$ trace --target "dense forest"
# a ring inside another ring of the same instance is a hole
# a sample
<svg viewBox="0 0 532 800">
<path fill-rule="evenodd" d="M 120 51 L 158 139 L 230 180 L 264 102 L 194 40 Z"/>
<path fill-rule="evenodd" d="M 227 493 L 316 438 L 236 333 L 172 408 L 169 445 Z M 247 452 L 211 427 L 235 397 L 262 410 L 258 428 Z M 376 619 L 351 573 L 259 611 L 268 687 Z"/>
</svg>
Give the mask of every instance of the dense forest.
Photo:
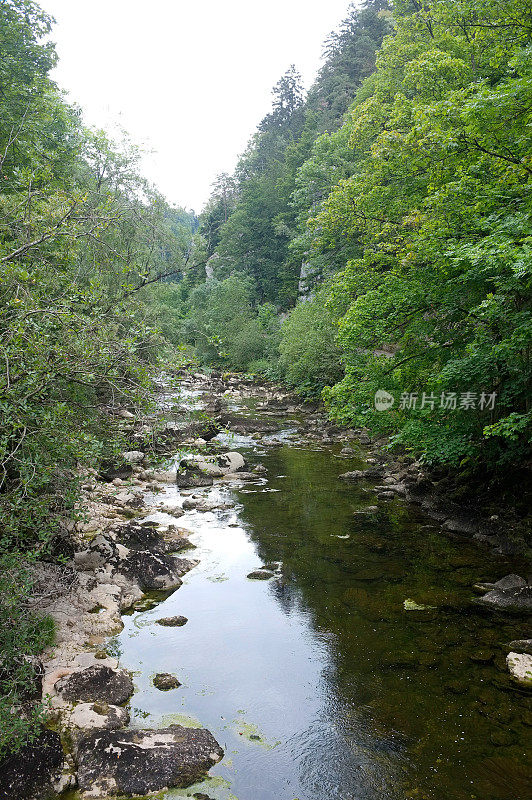
<svg viewBox="0 0 532 800">
<path fill-rule="evenodd" d="M 49 76 L 57 57 L 49 36 L 53 21 L 31 0 L 0 0 L 0 322 L 1 360 L 0 391 L 1 635 L 0 748 L 14 750 L 30 734 L 35 721 L 8 713 L 25 685 L 28 665 L 18 654 L 38 652 L 53 634 L 46 623 L 29 616 L 24 600 L 31 588 L 26 568 L 28 560 L 57 555 L 56 539 L 74 509 L 83 475 L 78 468 L 114 458 L 122 450 L 116 418 L 123 409 L 148 408 L 153 401 L 153 378 L 170 363 L 190 362 L 208 368 L 240 371 L 288 385 L 310 399 L 323 398 L 331 416 L 342 424 L 363 426 L 422 458 L 428 464 L 495 481 L 530 467 L 532 344 L 531 298 L 532 234 L 531 216 L 532 2 L 523 0 L 369 0 L 350 7 L 342 24 L 325 42 L 321 68 L 307 93 L 294 65 L 274 85 L 272 110 L 259 124 L 233 174 L 220 174 L 201 216 L 171 207 L 140 174 L 139 153 L 127 139 L 117 145 L 101 131 L 89 130 Z M 387 412 L 375 407 L 378 390 L 394 398 Z"/>
<path fill-rule="evenodd" d="M 273 110 L 261 121 L 233 176 L 220 175 L 199 226 L 205 249 L 205 275 L 199 272 L 179 285 L 175 341 L 188 343 L 203 363 L 262 374 L 285 382 L 309 396 L 323 396 L 333 416 L 345 424 L 363 424 L 421 455 L 430 464 L 499 475 L 529 459 L 531 411 L 530 130 L 532 4 L 518 0 L 437 0 L 433 2 L 369 0 L 360 8 L 353 6 L 341 26 L 325 43 L 323 64 L 306 98 L 294 66 L 273 88 Z M 386 414 L 374 407 L 376 391 L 385 389 L 395 402 Z"/>
</svg>

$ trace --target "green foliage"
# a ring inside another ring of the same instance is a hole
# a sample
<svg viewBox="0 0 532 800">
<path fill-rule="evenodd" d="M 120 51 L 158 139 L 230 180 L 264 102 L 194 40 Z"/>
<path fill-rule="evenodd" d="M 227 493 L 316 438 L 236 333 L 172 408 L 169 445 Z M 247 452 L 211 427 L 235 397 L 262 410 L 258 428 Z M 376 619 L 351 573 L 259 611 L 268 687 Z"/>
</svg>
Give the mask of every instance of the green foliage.
<svg viewBox="0 0 532 800">
<path fill-rule="evenodd" d="M 338 417 L 360 420 L 395 431 L 395 441 L 407 444 L 431 461 L 459 465 L 469 461 L 500 468 L 525 460 L 530 441 L 531 325 L 529 138 L 532 52 L 528 46 L 532 7 L 524 2 L 518 12 L 513 2 L 452 3 L 441 0 L 428 8 L 405 6 L 394 37 L 385 41 L 368 97 L 355 105 L 346 123 L 356 160 L 352 176 L 338 183 L 315 218 L 316 246 L 323 251 L 333 242 L 354 236 L 361 243 L 361 256 L 348 262 L 333 290 L 333 296 L 352 300 L 340 323 L 339 336 L 346 365 L 346 378 L 326 394 L 332 410 Z M 474 392 L 497 392 L 495 409 L 393 411 L 384 422 L 372 408 L 374 391 L 381 387 L 400 392 Z"/>
<path fill-rule="evenodd" d="M 146 305 L 148 290 L 159 282 L 194 271 L 197 253 L 192 238 L 197 222 L 189 213 L 171 207 L 137 174 L 139 152 L 126 141 L 118 148 L 102 132 L 85 130 L 75 109 L 68 106 L 48 75 L 56 60 L 52 44 L 43 40 L 50 33 L 51 21 L 34 3 L 23 0 L 1 0 L 0 11 L 0 281 L 0 499 L 2 567 L 2 675 L 0 709 L 0 751 L 18 747 L 37 727 L 40 710 L 17 716 L 28 668 L 23 656 L 38 652 L 49 639 L 49 627 L 28 615 L 26 602 L 31 588 L 24 565 L 36 557 L 53 557 L 53 538 L 74 512 L 81 466 L 97 466 L 100 459 L 113 455 L 122 446 L 114 412 L 122 406 L 148 408 L 161 339 Z"/>
<path fill-rule="evenodd" d="M 323 288 L 315 297 L 296 306 L 282 325 L 282 338 L 279 346 L 281 373 L 288 384 L 295 387 L 303 393 L 312 396 L 317 396 L 326 385 L 336 383 L 343 375 L 341 364 L 341 352 L 336 340 L 337 334 L 337 321 L 327 304 L 327 291 Z"/>
<path fill-rule="evenodd" d="M 21 747 L 36 736 L 45 715 L 45 707 L 40 704 L 35 705 L 31 702 L 37 693 L 33 688 L 38 680 L 38 672 L 30 657 L 36 656 L 53 641 L 54 628 L 52 619 L 36 617 L 28 609 L 28 600 L 31 594 L 32 586 L 27 570 L 21 567 L 19 560 L 15 554 L 4 554 L 0 559 L 0 721 L 1 728 L 0 743 L 0 760 L 9 754 L 16 754 Z"/>
<path fill-rule="evenodd" d="M 221 281 L 212 279 L 193 290 L 189 299 L 190 309 L 182 324 L 180 336 L 185 342 L 193 346 L 197 355 L 202 363 L 248 371 L 250 364 L 265 359 L 269 364 L 275 357 L 279 336 L 279 323 L 274 306 L 263 304 L 256 309 L 253 302 L 254 285 L 251 277 L 236 273 Z"/>
<path fill-rule="evenodd" d="M 326 42 L 325 61 L 305 103 L 281 104 L 282 124 L 273 111 L 263 122 L 237 170 L 229 215 L 221 227 L 211 263 L 216 275 L 225 276 L 236 270 L 250 274 L 259 301 L 265 299 L 284 310 L 294 304 L 298 292 L 315 294 L 313 301 L 296 306 L 282 327 L 279 368 L 288 383 L 308 393 L 326 387 L 324 394 L 332 414 L 347 423 L 367 424 L 432 462 L 502 472 L 529 459 L 531 427 L 531 275 L 530 138 L 532 83 L 532 5 L 529 0 L 396 0 L 392 6 L 375 0 L 351 11 L 338 31 Z M 373 402 L 377 389 L 387 389 L 397 398 L 392 411 L 378 413 Z M 440 396 L 474 394 L 476 408 L 445 407 Z M 419 395 L 416 408 L 399 407 L 402 393 Z M 495 393 L 496 404 L 481 403 L 479 398 Z M 439 401 L 421 407 L 423 394 Z M 246 316 L 241 327 L 254 341 Z"/>
<path fill-rule="evenodd" d="M 202 216 L 201 230 L 208 242 L 210 265 L 216 277 L 223 278 L 238 270 L 253 277 L 258 302 L 270 302 L 285 310 L 297 301 L 301 263 L 308 260 L 304 221 L 316 201 L 317 192 L 325 191 L 298 180 L 298 171 L 311 155 L 316 135 L 328 130 L 335 130 L 365 77 L 374 70 L 376 51 L 391 26 L 386 0 L 368 0 L 363 9 L 351 8 L 339 31 L 331 35 L 326 43 L 323 66 L 305 101 L 303 95 L 300 76 L 293 65 L 273 88 L 273 110 L 261 122 L 238 166 L 233 178 L 223 174 L 216 182 L 212 196 Z M 318 257 L 317 271 L 332 272 Z M 327 176 L 325 183 L 328 192 L 334 184 L 334 178 Z M 334 169 L 342 171 L 336 163 Z"/>
</svg>

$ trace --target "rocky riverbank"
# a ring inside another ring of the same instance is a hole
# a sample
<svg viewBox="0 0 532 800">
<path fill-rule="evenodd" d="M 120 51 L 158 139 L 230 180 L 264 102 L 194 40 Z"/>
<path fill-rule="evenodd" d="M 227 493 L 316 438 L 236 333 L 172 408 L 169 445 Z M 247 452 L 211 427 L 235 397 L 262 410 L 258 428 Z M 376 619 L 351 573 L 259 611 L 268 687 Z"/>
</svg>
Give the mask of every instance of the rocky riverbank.
<svg viewBox="0 0 532 800">
<path fill-rule="evenodd" d="M 192 419 L 172 396 L 162 395 L 161 417 L 139 423 L 126 411 L 123 419 L 130 432 L 131 449 L 123 454 L 123 463 L 102 475 L 87 471 L 81 504 L 85 517 L 69 530 L 65 546 L 71 557 L 65 567 L 47 563 L 38 565 L 34 609 L 55 619 L 56 644 L 35 667 L 37 693 L 48 700 L 50 711 L 42 737 L 2 770 L 0 797 L 42 797 L 78 787 L 83 798 L 145 794 L 173 786 L 185 786 L 196 780 L 223 757 L 223 751 L 209 731 L 172 726 L 156 730 L 130 728 L 126 705 L 135 690 L 133 680 L 106 648 L 107 640 L 123 628 L 121 616 L 126 610 L 146 608 L 180 587 L 182 576 L 198 563 L 190 555 L 189 532 L 175 523 L 186 509 L 209 512 L 221 505 L 201 492 L 216 482 L 232 485 L 255 480 L 266 471 L 260 464 L 250 468 L 241 454 L 212 440 L 223 429 L 262 441 L 272 448 L 283 444 L 278 421 L 285 414 L 300 415 L 299 443 L 342 445 L 339 456 L 347 458 L 358 452 L 364 459 L 364 469 L 342 473 L 341 480 L 370 486 L 378 504 L 400 499 L 416 504 L 441 524 L 447 536 L 466 536 L 504 551 L 501 520 L 483 519 L 442 498 L 437 485 L 413 459 L 383 454 L 383 442 L 371 442 L 366 430 L 342 429 L 328 422 L 322 409 L 301 404 L 299 399 L 274 387 L 257 386 L 236 376 L 214 376 L 197 375 L 183 380 L 183 388 L 191 398 L 200 390 L 205 415 Z M 478 585 L 478 591 L 487 592 L 479 601 L 494 609 L 523 610 L 531 605 L 531 588 L 521 576 L 507 576 L 493 585 Z M 529 685 L 532 662 L 530 640 L 512 641 L 507 663 L 511 676 L 523 686 Z M 169 456 L 164 467 L 151 464 L 144 444 L 149 441 L 153 449 Z M 256 412 L 235 413 L 231 404 L 245 396 L 254 400 Z M 268 580 L 278 572 L 280 564 L 267 564 L 247 577 Z M 166 673 L 156 676 L 160 691 L 180 685 L 176 677 Z M 178 486 L 184 498 L 178 505 L 165 499 L 165 487 Z M 164 525 L 146 519 L 155 509 L 170 515 L 174 522 Z M 183 617 L 159 618 L 160 626 L 181 626 L 188 621 Z M 358 514 L 373 514 L 377 506 L 369 506 Z M 15 794 L 23 784 L 27 794 Z"/>
</svg>

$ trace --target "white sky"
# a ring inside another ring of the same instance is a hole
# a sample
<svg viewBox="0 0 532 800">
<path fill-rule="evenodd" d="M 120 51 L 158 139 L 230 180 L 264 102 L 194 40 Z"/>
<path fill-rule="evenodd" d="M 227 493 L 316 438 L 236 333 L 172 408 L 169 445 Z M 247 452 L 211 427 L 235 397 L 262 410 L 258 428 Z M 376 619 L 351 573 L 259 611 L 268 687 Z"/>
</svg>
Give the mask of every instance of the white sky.
<svg viewBox="0 0 532 800">
<path fill-rule="evenodd" d="M 58 21 L 53 35 L 61 61 L 53 77 L 84 110 L 85 122 L 112 131 L 116 124 L 127 130 L 135 142 L 154 152 L 144 160 L 144 172 L 173 203 L 199 211 L 208 198 L 210 186 L 218 172 L 231 172 L 252 133 L 271 105 L 271 88 L 292 62 L 301 72 L 308 88 L 319 66 L 322 42 L 346 15 L 350 0 L 141 0 L 40 0 L 40 5 Z"/>
</svg>

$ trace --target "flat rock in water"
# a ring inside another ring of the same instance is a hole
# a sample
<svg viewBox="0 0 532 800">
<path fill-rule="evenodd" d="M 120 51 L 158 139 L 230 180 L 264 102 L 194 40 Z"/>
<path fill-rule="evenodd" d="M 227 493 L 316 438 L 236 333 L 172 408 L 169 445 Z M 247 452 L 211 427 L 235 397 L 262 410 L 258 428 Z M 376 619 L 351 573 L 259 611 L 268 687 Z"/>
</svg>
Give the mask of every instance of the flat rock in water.
<svg viewBox="0 0 532 800">
<path fill-rule="evenodd" d="M 166 627 L 180 627 L 185 625 L 189 621 L 186 617 L 178 615 L 175 616 L 162 618 L 156 620 L 156 624 Z"/>
<path fill-rule="evenodd" d="M 482 597 L 478 599 L 478 602 L 489 606 L 496 609 L 520 612 L 532 610 L 532 586 L 527 584 L 523 580 L 523 584 L 511 586 L 507 588 L 494 588 Z"/>
<path fill-rule="evenodd" d="M 347 472 L 339 475 L 339 479 L 348 481 L 367 480 L 372 480 L 381 478 L 385 471 L 379 467 L 371 467 L 366 470 L 356 470 Z"/>
<path fill-rule="evenodd" d="M 182 582 L 180 578 L 193 567 L 195 563 L 172 555 L 142 551 L 131 550 L 121 566 L 121 572 L 135 579 L 143 590 L 169 590 L 179 588 Z"/>
<path fill-rule="evenodd" d="M 180 488 L 189 488 L 208 487 L 213 485 L 213 477 L 194 469 L 187 469 L 183 472 L 176 473 L 176 485 Z"/>
<path fill-rule="evenodd" d="M 92 732 L 77 743 L 78 783 L 86 798 L 104 798 L 109 795 L 143 795 L 168 788 L 189 786 L 200 778 L 223 757 L 223 751 L 209 731 L 205 729 L 194 729 L 175 725 L 165 729 Z"/>
<path fill-rule="evenodd" d="M 477 584 L 478 588 L 485 591 L 496 590 L 503 590 L 523 587 L 527 585 L 525 579 L 515 574 L 510 574 L 493 583 L 481 583 Z"/>
<path fill-rule="evenodd" d="M 168 673 L 159 673 L 154 676 L 153 681 L 153 685 L 158 689 L 162 691 L 166 691 L 171 690 L 177 688 L 181 685 L 180 681 L 174 676 Z"/>
<path fill-rule="evenodd" d="M 120 705 L 126 702 L 133 693 L 134 689 L 131 677 L 125 670 L 114 670 L 107 666 L 101 665 L 94 665 L 83 670 L 77 671 L 57 681 L 54 688 L 65 700 L 81 702 L 99 702 Z"/>
<path fill-rule="evenodd" d="M 274 572 L 266 569 L 258 569 L 251 572 L 247 575 L 247 578 L 255 580 L 267 580 L 274 577 Z"/>
<path fill-rule="evenodd" d="M 160 502 L 159 508 L 166 513 L 174 517 L 178 518 L 183 516 L 184 512 L 181 506 L 175 502 L 170 501 L 166 502 Z"/>
<path fill-rule="evenodd" d="M 524 654 L 528 654 L 532 656 L 532 639 L 524 639 L 520 640 L 515 640 L 509 643 L 509 647 L 511 651 L 518 653 Z"/>
<path fill-rule="evenodd" d="M 507 666 L 511 676 L 515 681 L 522 685 L 532 688 L 532 654 L 510 652 L 506 659 Z"/>
<path fill-rule="evenodd" d="M 229 508 L 231 505 L 222 499 L 200 498 L 188 498 L 183 501 L 183 510 L 196 510 L 202 512 L 207 512 L 212 510 Z"/>
<path fill-rule="evenodd" d="M 250 472 L 238 472 L 232 473 L 233 472 L 224 474 L 223 481 L 257 481 L 257 474 Z"/>
</svg>

